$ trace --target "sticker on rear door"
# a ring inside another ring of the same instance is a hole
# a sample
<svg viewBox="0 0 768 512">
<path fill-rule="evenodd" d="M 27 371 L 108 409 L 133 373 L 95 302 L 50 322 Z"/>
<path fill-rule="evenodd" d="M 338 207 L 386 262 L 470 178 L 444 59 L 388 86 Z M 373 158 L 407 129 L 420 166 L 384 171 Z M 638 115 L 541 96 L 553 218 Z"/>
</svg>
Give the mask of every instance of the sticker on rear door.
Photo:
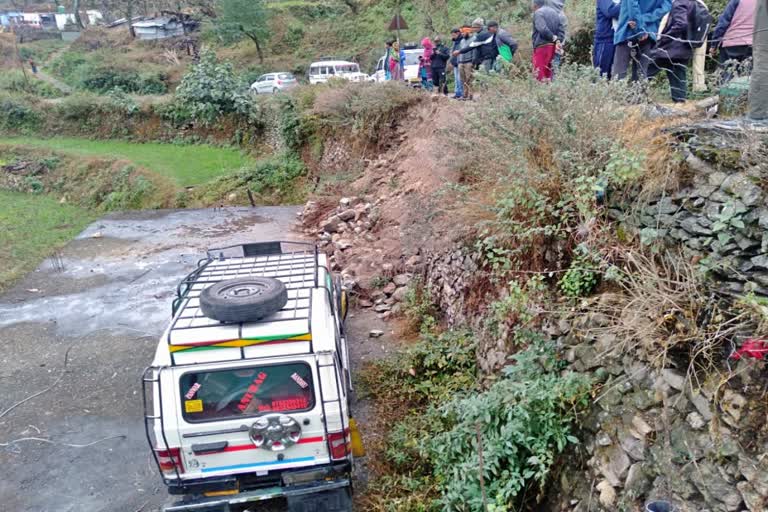
<svg viewBox="0 0 768 512">
<path fill-rule="evenodd" d="M 193 399 L 198 390 L 202 387 L 200 383 L 196 383 L 194 384 L 193 384 L 185 395 L 185 399 L 189 400 Z"/>
<path fill-rule="evenodd" d="M 184 402 L 185 408 L 185 413 L 194 413 L 203 412 L 203 404 L 202 400 L 187 400 Z"/>
<path fill-rule="evenodd" d="M 298 373 L 294 372 L 291 376 L 291 377 L 302 389 L 306 389 L 308 386 L 308 384 Z"/>
</svg>

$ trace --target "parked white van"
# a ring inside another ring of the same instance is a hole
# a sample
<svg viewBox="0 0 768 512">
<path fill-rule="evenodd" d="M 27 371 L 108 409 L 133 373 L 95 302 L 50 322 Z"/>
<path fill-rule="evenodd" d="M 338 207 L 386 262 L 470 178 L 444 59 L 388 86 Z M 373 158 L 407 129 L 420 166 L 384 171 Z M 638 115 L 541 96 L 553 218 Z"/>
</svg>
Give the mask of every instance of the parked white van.
<svg viewBox="0 0 768 512">
<path fill-rule="evenodd" d="M 345 330 L 346 294 L 329 269 L 327 258 L 312 245 L 289 242 L 262 242 L 209 250 L 206 258 L 178 285 L 172 319 L 158 345 L 152 365 L 143 374 L 143 388 L 146 433 L 156 462 L 170 494 L 184 496 L 163 508 L 165 512 L 215 511 L 233 512 L 252 507 L 255 502 L 276 498 L 284 499 L 289 511 L 325 510 L 331 512 L 351 512 L 351 477 L 353 453 L 359 455 L 363 448 L 348 406 L 351 383 Z"/>
<path fill-rule="evenodd" d="M 418 74 L 419 62 L 419 56 L 423 56 L 424 50 L 419 48 L 404 49 L 403 51 L 405 55 L 404 75 L 404 79 L 409 85 L 416 86 L 421 86 L 421 80 Z M 385 61 L 385 56 L 382 56 L 378 61 L 376 71 L 373 76 L 373 80 L 376 82 L 384 82 L 386 79 L 386 75 L 384 67 Z"/>
<path fill-rule="evenodd" d="M 356 82 L 363 82 L 368 80 L 368 75 L 361 72 L 358 64 L 353 62 L 340 60 L 326 60 L 311 63 L 308 73 L 310 84 L 315 84 L 327 82 L 331 78 L 340 78 Z"/>
</svg>

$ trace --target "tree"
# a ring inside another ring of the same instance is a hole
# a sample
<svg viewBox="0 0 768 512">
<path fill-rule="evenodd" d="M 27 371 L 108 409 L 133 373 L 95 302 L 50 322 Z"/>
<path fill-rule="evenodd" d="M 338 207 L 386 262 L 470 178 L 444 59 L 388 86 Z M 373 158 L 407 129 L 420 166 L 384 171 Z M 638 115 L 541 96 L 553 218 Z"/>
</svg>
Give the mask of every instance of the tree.
<svg viewBox="0 0 768 512">
<path fill-rule="evenodd" d="M 262 45 L 269 35 L 269 13 L 264 0 L 218 0 L 216 8 L 217 16 L 214 20 L 217 33 L 224 43 L 230 43 L 238 41 L 245 37 L 249 38 L 255 44 L 260 62 L 263 62 L 263 56 Z"/>
</svg>

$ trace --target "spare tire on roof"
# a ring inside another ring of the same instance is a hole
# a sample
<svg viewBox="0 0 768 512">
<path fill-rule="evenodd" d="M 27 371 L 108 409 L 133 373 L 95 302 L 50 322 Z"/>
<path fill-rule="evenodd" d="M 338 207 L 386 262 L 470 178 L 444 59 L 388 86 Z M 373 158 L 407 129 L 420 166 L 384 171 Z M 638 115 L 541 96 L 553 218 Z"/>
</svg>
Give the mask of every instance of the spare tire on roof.
<svg viewBox="0 0 768 512">
<path fill-rule="evenodd" d="M 259 320 L 283 308 L 287 302 L 287 290 L 284 284 L 276 279 L 265 277 L 247 277 L 221 281 L 203 290 L 200 296 L 200 308 L 206 317 L 225 322 L 242 322 Z"/>
</svg>

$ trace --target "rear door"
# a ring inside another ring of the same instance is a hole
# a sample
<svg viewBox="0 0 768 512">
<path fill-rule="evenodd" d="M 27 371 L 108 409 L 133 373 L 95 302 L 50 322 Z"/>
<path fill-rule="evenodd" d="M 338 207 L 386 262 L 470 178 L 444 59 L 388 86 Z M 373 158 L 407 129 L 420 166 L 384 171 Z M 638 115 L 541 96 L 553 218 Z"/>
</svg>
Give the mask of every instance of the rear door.
<svg viewBox="0 0 768 512">
<path fill-rule="evenodd" d="M 246 473 L 265 474 L 269 471 L 324 464 L 329 461 L 323 421 L 323 404 L 320 397 L 317 366 L 311 357 L 304 360 L 247 364 L 228 368 L 210 366 L 204 370 L 193 368 L 176 370 L 176 380 L 180 400 L 178 405 L 182 452 L 186 477 L 206 477 Z"/>
</svg>

